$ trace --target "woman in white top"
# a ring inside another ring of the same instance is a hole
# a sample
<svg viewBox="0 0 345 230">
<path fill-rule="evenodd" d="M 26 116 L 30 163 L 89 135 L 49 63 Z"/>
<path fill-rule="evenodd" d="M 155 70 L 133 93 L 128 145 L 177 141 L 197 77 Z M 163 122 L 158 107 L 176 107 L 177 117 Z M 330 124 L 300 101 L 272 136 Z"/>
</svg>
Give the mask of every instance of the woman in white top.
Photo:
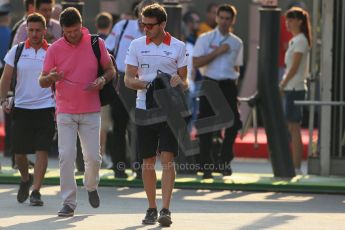
<svg viewBox="0 0 345 230">
<path fill-rule="evenodd" d="M 305 79 L 306 79 L 309 67 L 308 65 L 309 61 L 309 52 L 311 45 L 311 27 L 308 12 L 298 7 L 291 7 L 286 13 L 286 20 L 287 30 L 292 33 L 293 37 L 289 42 L 289 46 L 285 54 L 286 71 L 280 84 L 280 89 L 284 96 L 285 102 L 284 106 L 285 114 L 291 138 L 292 156 L 295 169 L 297 174 L 301 174 L 301 163 L 303 147 L 300 129 L 301 129 L 302 113 L 302 107 L 294 105 L 294 100 L 304 100 L 306 91 Z"/>
</svg>

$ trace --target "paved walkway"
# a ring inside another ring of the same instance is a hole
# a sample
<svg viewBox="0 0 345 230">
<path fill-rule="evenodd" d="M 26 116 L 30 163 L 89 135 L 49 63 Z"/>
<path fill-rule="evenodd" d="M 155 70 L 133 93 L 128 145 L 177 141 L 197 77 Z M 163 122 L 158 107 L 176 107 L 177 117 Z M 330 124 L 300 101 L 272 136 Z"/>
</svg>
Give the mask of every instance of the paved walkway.
<svg viewBox="0 0 345 230">
<path fill-rule="evenodd" d="M 188 190 L 181 190 L 177 189 L 174 193 L 171 207 L 173 224 L 169 229 L 209 229 L 215 230 L 234 229 L 238 230 L 265 229 L 300 229 L 307 230 L 344 229 L 345 196 L 336 195 L 298 194 L 274 193 L 270 192 L 262 193 L 255 193 L 236 191 Z M 17 185 L 0 185 L 0 200 L 1 204 L 0 215 L 0 229 L 13 230 L 83 229 L 90 230 L 110 230 L 161 229 L 159 225 L 149 226 L 140 225 L 147 206 L 144 191 L 139 188 L 125 188 L 103 187 L 99 189 L 101 197 L 101 206 L 97 209 L 92 209 L 88 203 L 86 191 L 80 186 L 78 190 L 78 205 L 75 216 L 71 218 L 59 218 L 56 214 L 61 205 L 58 186 L 46 186 L 41 190 L 45 204 L 43 207 L 32 207 L 27 203 L 19 204 L 16 200 Z M 161 194 L 158 189 L 158 205 L 161 204 Z"/>
<path fill-rule="evenodd" d="M 341 195 L 290 193 L 258 192 L 249 192 L 225 190 L 217 190 L 195 189 L 191 190 L 177 189 L 174 192 L 171 208 L 174 223 L 170 229 L 237 229 L 241 230 L 262 229 L 301 229 L 306 230 L 345 229 L 345 197 Z M 145 195 L 142 188 L 116 187 L 100 187 L 101 205 L 98 209 L 91 208 L 87 200 L 87 194 L 82 186 L 78 187 L 78 205 L 75 216 L 71 218 L 58 218 L 56 214 L 61 207 L 61 200 L 59 194 L 59 187 L 46 185 L 41 190 L 43 199 L 46 204 L 42 207 L 31 207 L 28 203 L 20 204 L 16 201 L 18 185 L 0 184 L 0 229 L 36 230 L 59 229 L 93 229 L 97 230 L 118 229 L 123 230 L 146 229 L 161 229 L 158 225 L 152 226 L 144 226 L 140 224 L 147 206 Z M 233 164 L 234 174 L 233 178 L 241 174 L 272 174 L 270 163 L 266 160 L 236 159 Z M 58 162 L 56 158 L 50 158 L 49 163 L 50 170 L 57 170 Z M 4 158 L 1 163 L 8 169 L 9 163 L 9 158 Z M 159 189 L 157 195 L 159 205 L 161 205 L 161 194 Z M 306 173 L 306 165 L 304 161 L 303 170 Z"/>
</svg>

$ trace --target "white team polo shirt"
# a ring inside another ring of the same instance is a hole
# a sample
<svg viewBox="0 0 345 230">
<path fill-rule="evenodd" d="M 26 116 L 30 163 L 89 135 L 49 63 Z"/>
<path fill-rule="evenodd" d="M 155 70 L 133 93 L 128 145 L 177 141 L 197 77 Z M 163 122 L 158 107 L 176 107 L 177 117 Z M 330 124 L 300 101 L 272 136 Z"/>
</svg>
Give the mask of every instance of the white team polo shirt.
<svg viewBox="0 0 345 230">
<path fill-rule="evenodd" d="M 120 42 L 119 49 L 117 54 L 116 61 L 117 67 L 120 72 L 125 72 L 125 70 L 126 66 L 124 61 L 126 57 L 126 55 L 128 48 L 133 40 L 140 37 L 144 36 L 144 33 L 141 31 L 139 27 L 138 20 L 128 20 L 128 23 L 123 33 L 123 35 Z M 114 26 L 111 33 L 108 36 L 105 41 L 106 48 L 111 51 L 115 50 L 119 41 L 119 38 L 124 26 L 126 22 L 126 20 L 122 20 L 117 23 Z"/>
<path fill-rule="evenodd" d="M 296 73 L 293 77 L 287 84 L 284 90 L 306 90 L 307 88 L 305 80 L 308 74 L 309 66 L 309 48 L 308 41 L 304 34 L 300 33 L 294 37 L 289 41 L 289 45 L 285 55 L 286 73 L 291 69 L 293 62 L 293 57 L 294 53 L 302 53 L 302 57 L 301 62 L 298 68 Z"/>
<path fill-rule="evenodd" d="M 187 57 L 188 55 L 186 51 L 185 44 L 181 41 L 173 37 L 168 33 L 166 31 L 166 36 L 163 42 L 158 46 L 145 36 L 139 38 L 134 40 L 133 41 L 130 46 L 126 58 L 125 63 L 134 66 L 138 66 L 138 75 L 140 80 L 144 81 L 149 82 L 153 81 L 156 77 L 158 70 L 173 75 L 177 74 L 177 70 L 182 67 L 187 66 Z M 138 90 L 137 93 L 136 108 L 142 109 L 146 109 L 146 89 L 144 90 Z"/>
<path fill-rule="evenodd" d="M 38 109 L 55 107 L 55 102 L 51 88 L 41 88 L 38 80 L 43 68 L 43 63 L 48 45 L 45 39 L 43 45 L 36 53 L 35 49 L 30 46 L 29 40 L 26 40 L 22 53 L 17 64 L 17 81 L 15 91 L 15 107 L 19 108 L 30 109 Z M 13 67 L 14 66 L 15 53 L 18 45 L 13 46 L 5 57 L 5 63 Z"/>
<path fill-rule="evenodd" d="M 236 80 L 239 76 L 238 72 L 235 71 L 234 66 L 243 66 L 243 43 L 241 39 L 232 33 L 226 35 L 222 35 L 217 26 L 217 28 L 209 32 L 203 34 L 198 38 L 194 47 L 193 53 L 193 57 L 198 57 L 206 55 L 212 52 L 216 48 L 223 44 L 228 44 L 230 48 L 227 52 L 215 58 L 214 60 L 204 67 L 204 71 L 203 75 L 211 78 L 215 80 L 222 80 L 229 79 Z"/>
</svg>

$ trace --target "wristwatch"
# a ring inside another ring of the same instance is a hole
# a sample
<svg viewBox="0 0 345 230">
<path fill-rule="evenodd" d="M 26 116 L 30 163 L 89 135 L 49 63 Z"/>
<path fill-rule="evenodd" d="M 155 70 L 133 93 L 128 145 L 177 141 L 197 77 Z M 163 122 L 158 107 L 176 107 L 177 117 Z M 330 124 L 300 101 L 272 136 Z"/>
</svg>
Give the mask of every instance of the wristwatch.
<svg viewBox="0 0 345 230">
<path fill-rule="evenodd" d="M 104 76 L 99 77 L 101 78 L 104 83 L 104 85 L 105 85 L 107 81 L 106 80 Z"/>
<path fill-rule="evenodd" d="M 52 80 L 47 76 L 43 79 L 49 84 L 51 84 Z"/>
</svg>

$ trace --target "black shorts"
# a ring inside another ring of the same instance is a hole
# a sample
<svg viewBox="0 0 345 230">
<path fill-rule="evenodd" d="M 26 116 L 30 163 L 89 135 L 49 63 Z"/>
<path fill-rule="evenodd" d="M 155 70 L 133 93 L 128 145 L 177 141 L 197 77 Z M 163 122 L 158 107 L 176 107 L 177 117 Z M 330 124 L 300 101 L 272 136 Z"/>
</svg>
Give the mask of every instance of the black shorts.
<svg viewBox="0 0 345 230">
<path fill-rule="evenodd" d="M 178 154 L 178 143 L 170 128 L 166 122 L 157 124 L 144 126 L 136 125 L 138 142 L 137 149 L 140 159 L 144 159 L 156 156 L 157 149 L 159 153 L 164 152 L 172 152 L 176 158 Z"/>
<path fill-rule="evenodd" d="M 298 105 L 295 105 L 294 102 L 296 100 L 304 100 L 305 98 L 305 91 L 303 90 L 292 90 L 290 91 L 284 91 L 284 96 L 285 94 L 284 101 L 284 109 L 285 117 L 288 122 L 295 122 L 299 123 L 302 121 L 303 115 L 303 107 Z"/>
<path fill-rule="evenodd" d="M 49 152 L 51 149 L 52 142 L 55 131 L 55 125 L 54 116 L 55 110 L 54 108 L 34 109 L 30 109 L 14 108 L 12 112 L 12 147 L 11 152 L 17 154 L 31 154 L 36 152 L 34 151 L 45 151 Z"/>
</svg>

